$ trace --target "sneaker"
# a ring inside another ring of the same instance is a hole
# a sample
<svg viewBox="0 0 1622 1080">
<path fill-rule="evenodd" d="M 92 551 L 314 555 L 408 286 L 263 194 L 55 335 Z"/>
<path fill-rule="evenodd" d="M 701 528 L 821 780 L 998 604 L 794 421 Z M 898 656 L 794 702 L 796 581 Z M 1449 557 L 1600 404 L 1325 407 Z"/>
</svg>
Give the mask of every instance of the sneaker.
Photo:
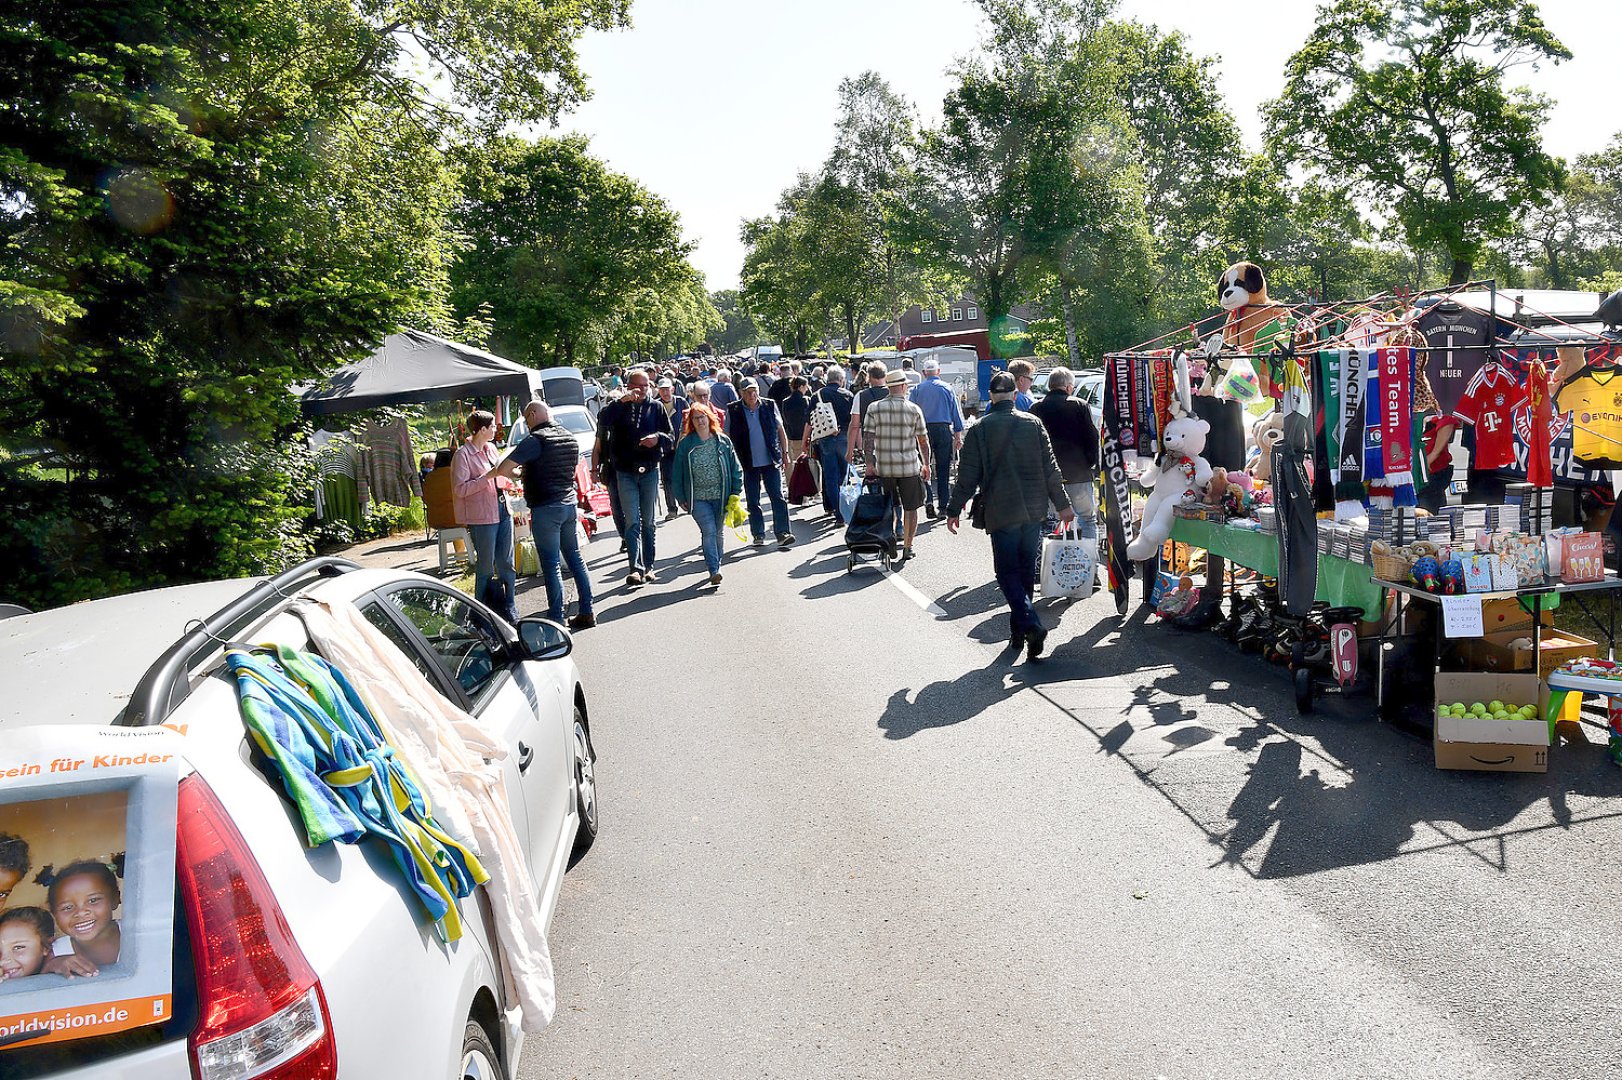
<svg viewBox="0 0 1622 1080">
<path fill-rule="evenodd" d="M 569 629 L 574 631 L 597 626 L 597 621 L 593 613 L 588 612 L 575 615 L 568 622 Z"/>
<path fill-rule="evenodd" d="M 628 553 L 628 541 L 622 540 L 619 547 L 619 553 Z"/>
<path fill-rule="evenodd" d="M 644 580 L 643 576 L 640 572 L 632 571 L 627 575 L 626 584 L 631 587 L 637 587 L 642 585 Z"/>
<path fill-rule="evenodd" d="M 909 562 L 916 557 L 913 550 L 910 546 L 902 549 L 901 557 L 901 561 L 905 562 Z"/>
<path fill-rule="evenodd" d="M 786 549 L 794 544 L 797 539 L 792 532 L 782 534 L 778 537 L 778 541 L 780 549 Z"/>
<path fill-rule="evenodd" d="M 927 520 L 937 520 L 940 516 L 935 505 L 928 505 L 925 512 Z"/>
<path fill-rule="evenodd" d="M 643 572 L 642 577 L 643 581 L 647 583 L 653 583 L 658 581 L 660 579 L 651 568 Z"/>
<path fill-rule="evenodd" d="M 1024 633 L 1016 629 L 1011 629 L 1009 638 L 1006 647 L 1018 651 L 1023 647 L 1025 639 Z"/>
<path fill-rule="evenodd" d="M 1027 648 L 1027 660 L 1037 660 L 1041 657 L 1045 644 L 1045 640 L 1047 635 L 1045 630 L 1035 629 L 1026 632 L 1025 637 Z"/>
<path fill-rule="evenodd" d="M 664 516 L 664 521 L 669 522 L 675 520 L 678 515 L 677 511 L 670 511 Z"/>
<path fill-rule="evenodd" d="M 758 537 L 753 539 L 752 543 L 754 547 L 761 548 L 766 546 L 766 540 L 762 537 Z"/>
<path fill-rule="evenodd" d="M 713 586 L 719 586 L 722 581 L 722 577 L 721 573 L 717 572 L 709 575 L 709 584 Z"/>
</svg>

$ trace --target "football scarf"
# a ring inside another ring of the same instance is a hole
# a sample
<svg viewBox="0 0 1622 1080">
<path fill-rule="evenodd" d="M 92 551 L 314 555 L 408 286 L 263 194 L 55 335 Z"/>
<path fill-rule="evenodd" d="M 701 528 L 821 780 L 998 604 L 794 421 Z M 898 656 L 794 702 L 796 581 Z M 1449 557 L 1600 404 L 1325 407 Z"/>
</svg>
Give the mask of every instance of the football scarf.
<svg viewBox="0 0 1622 1080">
<path fill-rule="evenodd" d="M 1527 462 L 1527 482 L 1541 488 L 1548 488 L 1554 485 L 1550 433 L 1553 410 L 1546 367 L 1541 358 L 1534 357 L 1531 361 L 1527 384 L 1527 394 L 1531 424 Z"/>
<path fill-rule="evenodd" d="M 1125 464 L 1127 450 L 1122 440 L 1131 416 L 1132 395 L 1130 391 L 1136 361 L 1132 357 L 1114 356 L 1107 359 L 1107 382 L 1111 390 L 1109 399 L 1112 406 L 1104 410 L 1100 463 L 1103 482 L 1107 556 L 1106 561 L 1109 585 L 1119 614 L 1125 616 L 1128 607 L 1131 564 L 1126 555 L 1131 529 L 1129 519 L 1130 491 Z"/>
<path fill-rule="evenodd" d="M 1137 454 L 1139 445 L 1139 427 L 1137 421 L 1137 366 L 1131 357 L 1114 356 L 1107 359 L 1109 373 L 1106 391 L 1109 406 L 1105 411 L 1106 421 L 1111 415 L 1115 418 L 1117 445 L 1124 454 Z"/>
<path fill-rule="evenodd" d="M 1317 389 L 1322 393 L 1321 409 L 1324 420 L 1324 437 L 1329 463 L 1329 479 L 1338 485 L 1340 478 L 1340 449 L 1345 420 L 1341 407 L 1341 397 L 1343 390 L 1341 379 L 1344 350 L 1325 350 L 1318 353 Z"/>
<path fill-rule="evenodd" d="M 1386 481 L 1393 489 L 1395 506 L 1418 505 L 1414 489 L 1413 448 L 1414 352 L 1409 347 L 1388 347 L 1379 350 L 1380 420 L 1382 468 Z"/>
<path fill-rule="evenodd" d="M 1363 459 L 1363 483 L 1370 487 L 1385 484 L 1384 456 L 1382 448 L 1383 430 L 1381 423 L 1381 406 L 1378 349 L 1364 354 L 1364 391 L 1362 404 L 1364 416 Z"/>
<path fill-rule="evenodd" d="M 1368 353 L 1354 349 L 1343 351 L 1340 378 L 1340 395 L 1339 478 L 1336 484 L 1336 520 L 1348 520 L 1361 516 L 1364 508 L 1363 466 L 1365 367 Z"/>
<path fill-rule="evenodd" d="M 1140 459 L 1156 461 L 1159 454 L 1159 430 L 1155 422 L 1156 414 L 1154 404 L 1153 365 L 1151 361 L 1134 360 L 1134 384 L 1136 397 L 1134 405 L 1137 413 L 1138 437 L 1137 453 Z"/>
</svg>

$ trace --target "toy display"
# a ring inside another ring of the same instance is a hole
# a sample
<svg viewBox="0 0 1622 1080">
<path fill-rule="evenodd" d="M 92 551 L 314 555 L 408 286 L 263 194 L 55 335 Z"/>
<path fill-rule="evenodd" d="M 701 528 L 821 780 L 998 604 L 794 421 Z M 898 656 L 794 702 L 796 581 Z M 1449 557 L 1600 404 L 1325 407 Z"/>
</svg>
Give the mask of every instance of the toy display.
<svg viewBox="0 0 1622 1080">
<path fill-rule="evenodd" d="M 1201 455 L 1210 424 L 1191 416 L 1177 416 L 1162 431 L 1163 457 L 1158 468 L 1151 467 L 1139 481 L 1150 490 L 1138 535 L 1127 547 L 1127 556 L 1134 561 L 1142 561 L 1154 555 L 1170 534 L 1173 511 L 1178 504 L 1198 501 L 1212 478 L 1212 469 Z"/>
</svg>

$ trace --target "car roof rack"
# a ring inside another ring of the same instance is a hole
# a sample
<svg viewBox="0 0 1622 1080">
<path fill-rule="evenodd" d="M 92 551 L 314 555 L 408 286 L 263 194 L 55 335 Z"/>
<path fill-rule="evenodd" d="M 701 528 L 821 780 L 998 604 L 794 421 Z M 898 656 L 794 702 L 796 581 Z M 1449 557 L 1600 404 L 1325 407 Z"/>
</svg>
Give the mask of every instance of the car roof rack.
<svg viewBox="0 0 1622 1080">
<path fill-rule="evenodd" d="M 325 556 L 313 558 L 258 583 L 237 599 L 191 627 L 150 666 L 137 685 L 126 708 L 114 724 L 123 727 L 148 727 L 161 725 L 192 691 L 189 675 L 200 654 L 241 633 L 253 623 L 282 606 L 306 585 L 360 569 L 357 563 L 341 557 Z"/>
</svg>

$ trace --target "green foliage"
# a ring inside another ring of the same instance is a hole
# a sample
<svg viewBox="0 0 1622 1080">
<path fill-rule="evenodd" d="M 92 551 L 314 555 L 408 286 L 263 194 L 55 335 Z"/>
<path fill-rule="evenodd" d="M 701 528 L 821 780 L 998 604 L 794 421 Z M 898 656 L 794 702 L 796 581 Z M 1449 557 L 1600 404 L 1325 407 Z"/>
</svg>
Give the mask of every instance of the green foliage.
<svg viewBox="0 0 1622 1080">
<path fill-rule="evenodd" d="M 622 21 L 624 0 L 455 0 L 433 5 L 337 0 L 127 0 L 113 5 L 17 0 L 0 15 L 0 431 L 17 457 L 0 468 L 0 544 L 16 599 L 44 604 L 170 581 L 270 570 L 310 550 L 303 522 L 310 491 L 291 445 L 296 404 L 286 389 L 360 354 L 402 323 L 440 318 L 453 242 L 447 219 L 457 180 L 446 150 L 472 109 L 480 122 L 549 118 L 583 93 L 571 43 L 582 29 Z M 443 76 L 434 96 L 402 72 L 405 40 Z M 17 465 L 42 450 L 58 452 L 70 479 Z"/>
<path fill-rule="evenodd" d="M 711 294 L 710 299 L 723 321 L 723 327 L 708 339 L 717 353 L 727 355 L 767 342 L 760 329 L 742 305 L 741 293 L 737 290 L 719 290 Z"/>
<path fill-rule="evenodd" d="M 1444 248 L 1452 260 L 1451 281 L 1468 281 L 1487 241 L 1510 235 L 1526 209 L 1543 204 L 1562 182 L 1561 163 L 1543 152 L 1539 131 L 1549 103 L 1526 90 L 1505 87 L 1505 72 L 1519 65 L 1569 58 L 1570 52 L 1549 32 L 1530 0 L 1338 0 L 1321 8 L 1312 35 L 1287 63 L 1285 90 L 1267 109 L 1269 142 L 1327 182 L 1348 187 L 1391 216 L 1412 248 Z"/>
<path fill-rule="evenodd" d="M 497 140 L 470 158 L 468 195 L 457 212 L 458 227 L 470 242 L 452 272 L 454 306 L 464 317 L 483 307 L 489 312 L 491 345 L 497 353 L 537 367 L 576 363 L 577 358 L 617 355 L 616 350 L 644 351 L 668 340 L 697 344 L 720 316 L 693 295 L 695 274 L 687 260 L 692 247 L 683 239 L 678 215 L 647 189 L 593 157 L 583 136 L 526 141 L 513 138 Z"/>
</svg>

